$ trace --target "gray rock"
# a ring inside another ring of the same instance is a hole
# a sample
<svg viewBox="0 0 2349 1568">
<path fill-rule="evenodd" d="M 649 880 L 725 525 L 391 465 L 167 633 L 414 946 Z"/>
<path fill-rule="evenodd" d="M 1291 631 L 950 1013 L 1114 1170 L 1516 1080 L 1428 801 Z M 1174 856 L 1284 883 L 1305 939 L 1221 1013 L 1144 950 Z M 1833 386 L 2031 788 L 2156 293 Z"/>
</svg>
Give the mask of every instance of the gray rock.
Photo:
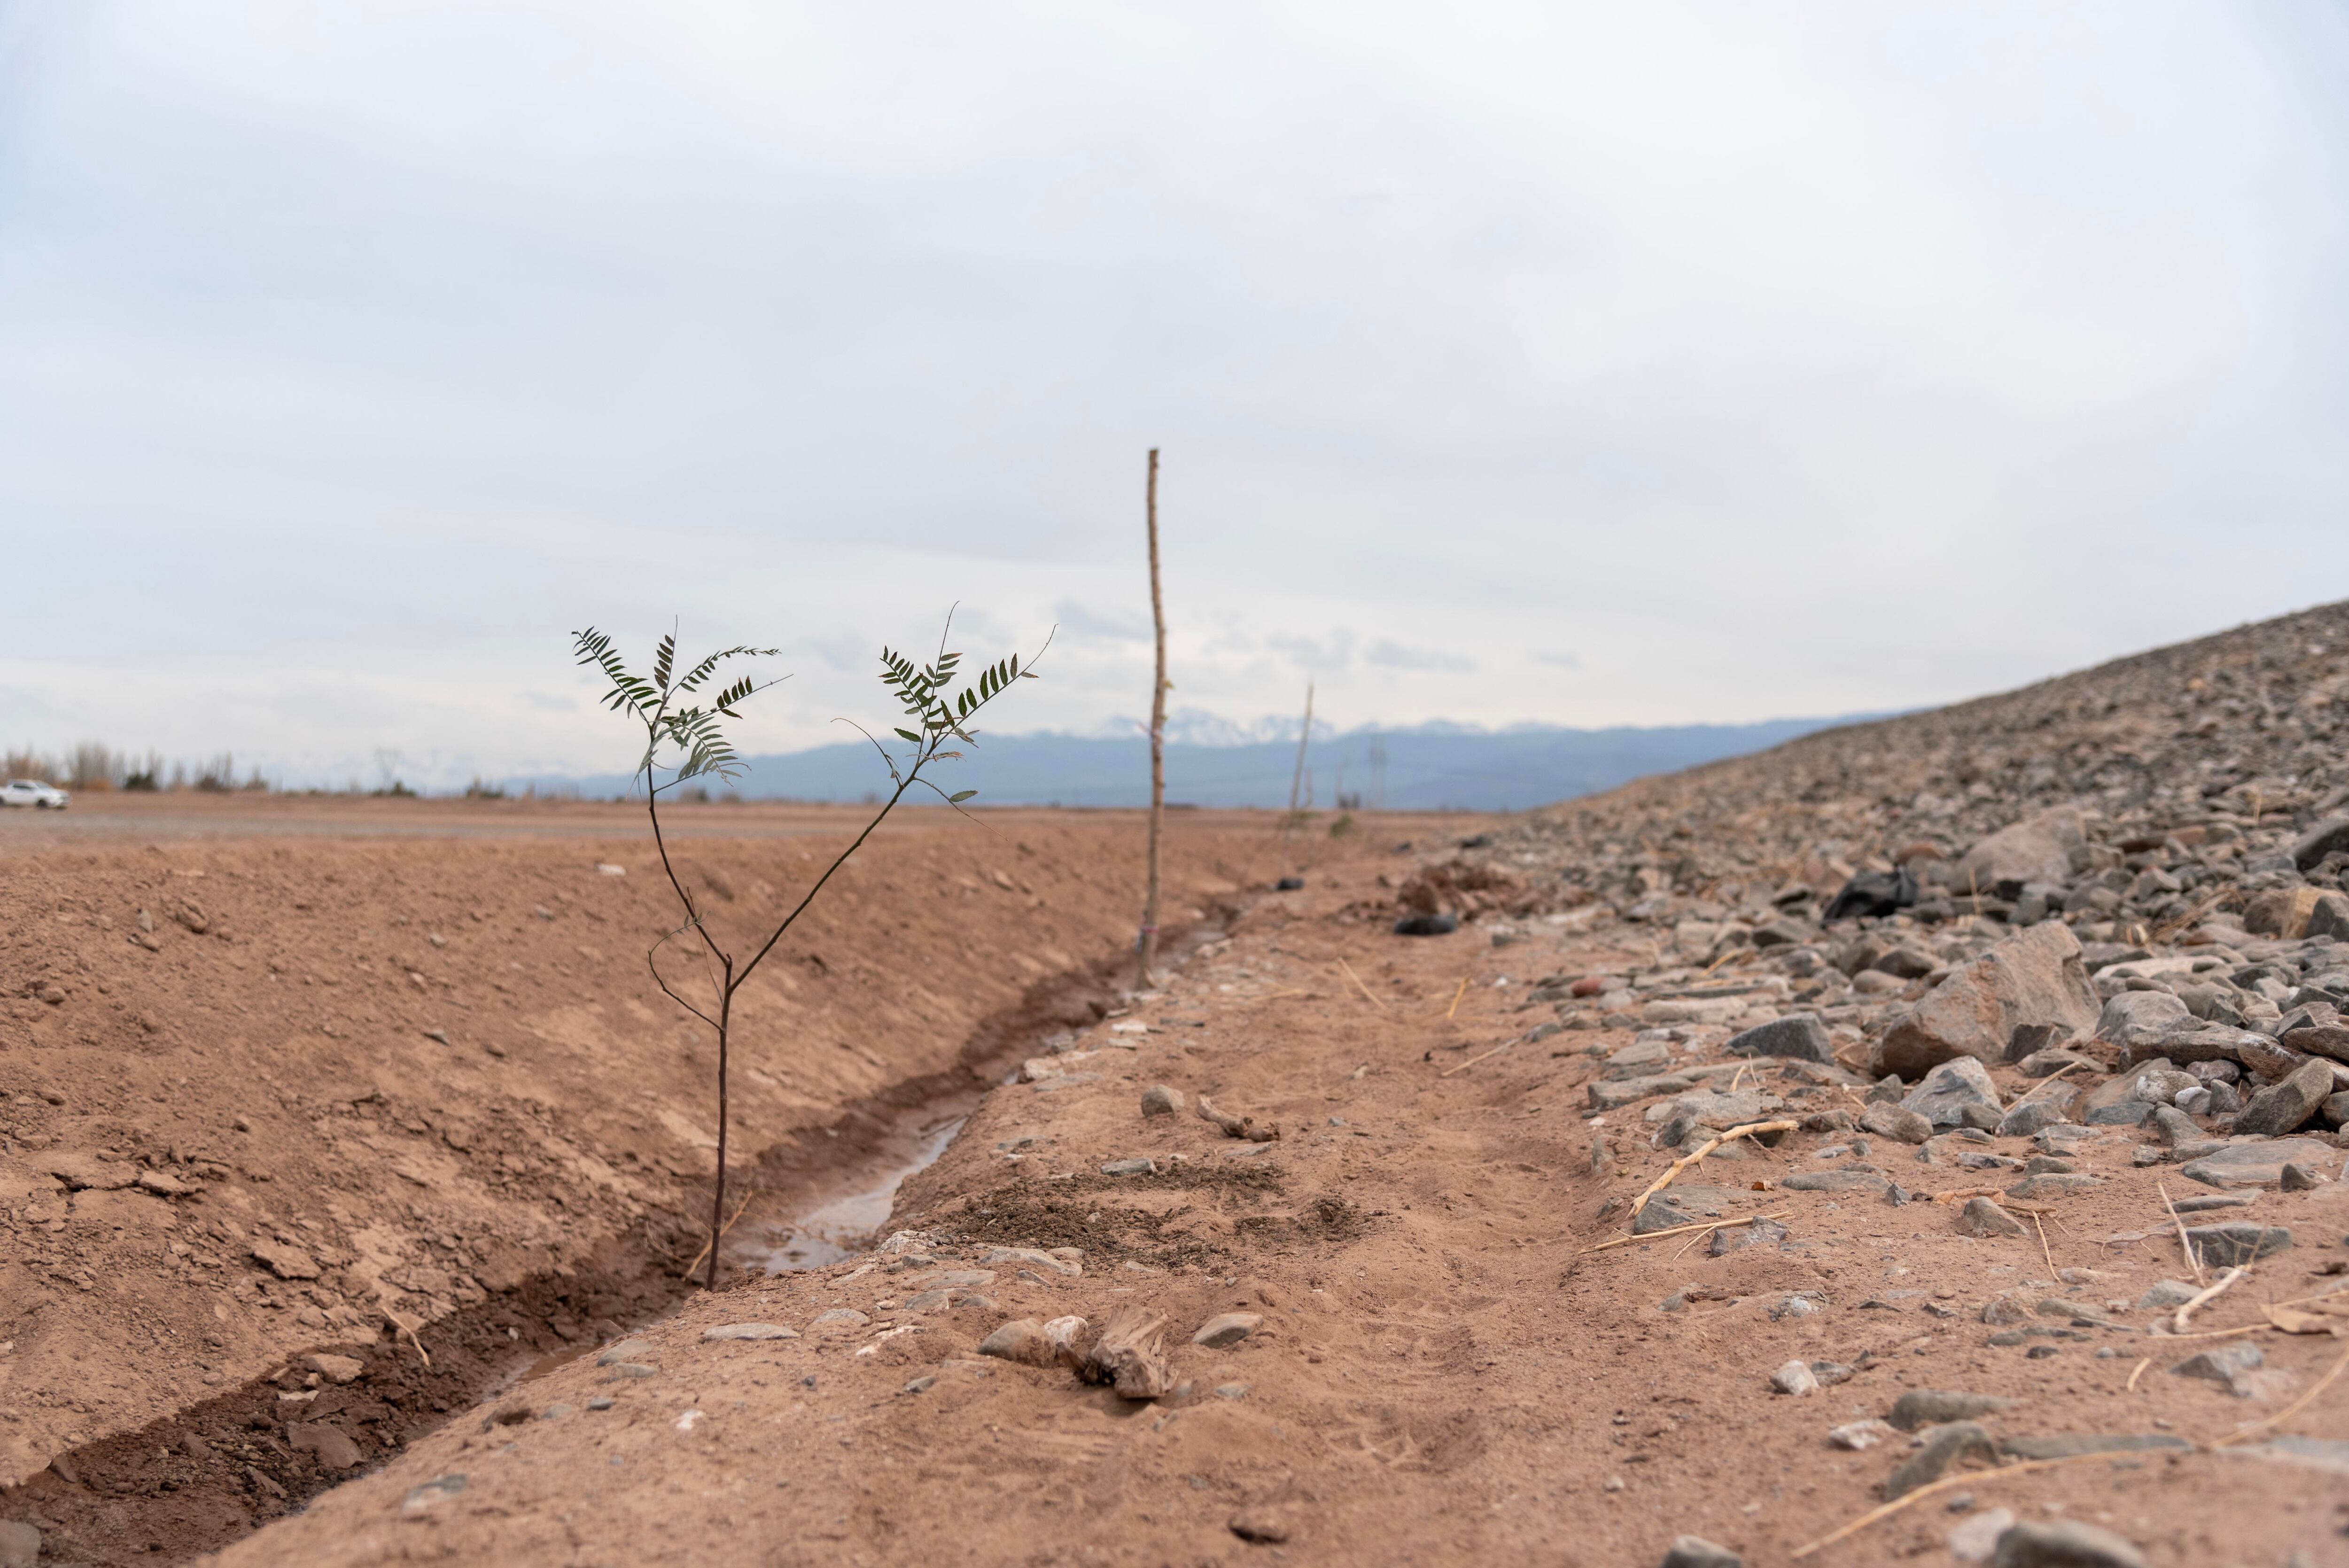
<svg viewBox="0 0 2349 1568">
<path fill-rule="evenodd" d="M 2013 1408 L 2014 1399 L 1956 1390 L 1913 1389 L 1899 1396 L 1887 1418 L 1899 1430 L 1912 1432 L 1925 1427 L 1966 1420 Z"/>
<path fill-rule="evenodd" d="M 1756 1245 L 1779 1246 L 1789 1237 L 1789 1229 L 1783 1224 L 1767 1219 L 1758 1218 L 1744 1226 L 1725 1226 L 1713 1232 L 1709 1243 L 1709 1255 L 1719 1257 Z"/>
<path fill-rule="evenodd" d="M 2239 1134 L 2274 1136 L 2292 1132 L 2312 1119 L 2333 1089 L 2333 1068 L 2325 1061 L 2309 1060 L 2295 1068 L 2279 1081 L 2253 1094 L 2235 1119 L 2234 1130 Z"/>
<path fill-rule="evenodd" d="M 1154 1160 L 1147 1157 L 1133 1157 L 1107 1161 L 1099 1168 L 1102 1174 L 1115 1177 L 1154 1174 L 1157 1168 Z"/>
<path fill-rule="evenodd" d="M 2187 1229 L 2188 1243 L 2205 1266 L 2231 1266 L 2247 1264 L 2292 1246 L 2292 1233 L 2286 1227 L 2263 1227 L 2249 1221 Z"/>
<path fill-rule="evenodd" d="M 1993 1129 L 1999 1137 L 2027 1137 L 2063 1120 L 2080 1095 L 2078 1085 L 2062 1079 L 2036 1088 L 2007 1110 Z"/>
<path fill-rule="evenodd" d="M 2191 1030 L 2197 1022 L 2184 1002 L 2168 991 L 2124 991 L 2106 1001 L 2095 1026 L 2095 1037 L 2126 1047 L 2157 1045 L 2171 1035 Z"/>
<path fill-rule="evenodd" d="M 1800 1397 L 1818 1392 L 1821 1384 L 1810 1366 L 1800 1360 L 1788 1360 L 1773 1373 L 1770 1380 L 1773 1390 L 1780 1394 Z"/>
<path fill-rule="evenodd" d="M 1878 1102 L 1866 1106 L 1857 1124 L 1863 1130 L 1879 1136 L 1909 1144 L 1923 1144 L 1932 1134 L 1933 1123 L 1922 1114 L 1898 1105 Z"/>
<path fill-rule="evenodd" d="M 1882 1193 L 1891 1185 L 1886 1177 L 1872 1171 L 1847 1167 L 1822 1171 L 1805 1172 L 1785 1178 L 1781 1184 L 1784 1190 L 1808 1191 Z"/>
<path fill-rule="evenodd" d="M 2005 1195 L 2013 1200 L 2044 1202 L 2102 1185 L 2105 1179 L 2095 1174 L 2083 1172 L 2066 1173 L 2050 1172 L 2027 1176 L 2024 1180 L 2006 1189 Z"/>
<path fill-rule="evenodd" d="M 1185 1099 L 1181 1090 L 1162 1084 L 1152 1086 L 1144 1090 L 1141 1098 L 1141 1114 L 1146 1118 L 1158 1116 L 1181 1114 L 1185 1109 Z"/>
<path fill-rule="evenodd" d="M 777 1340 L 799 1337 L 797 1331 L 784 1326 L 758 1322 L 747 1322 L 713 1326 L 704 1330 L 701 1336 L 706 1341 L 746 1340 L 750 1341 Z"/>
<path fill-rule="evenodd" d="M 2175 1376 L 2214 1381 L 2225 1385 L 2239 1398 L 2248 1398 L 2256 1388 L 2248 1377 L 2263 1365 L 2263 1355 L 2256 1346 L 2238 1341 L 2207 1350 L 2176 1365 L 2168 1369 Z"/>
<path fill-rule="evenodd" d="M 2082 1120 L 2088 1126 L 2136 1126 L 2151 1118 L 2154 1108 L 2148 1101 L 2124 1099 L 2116 1102 L 2088 1109 Z"/>
<path fill-rule="evenodd" d="M 2199 1293 L 2195 1286 L 2179 1281 L 2163 1280 L 2147 1288 L 2136 1302 L 2137 1310 L 2159 1310 L 2173 1309 L 2189 1300 Z"/>
<path fill-rule="evenodd" d="M 2130 1542 L 2110 1532 L 2075 1522 L 2065 1521 L 2048 1522 L 2018 1522 L 2001 1534 L 1990 1568 L 2146 1568 L 2146 1561 Z"/>
<path fill-rule="evenodd" d="M 1723 1048 L 1732 1056 L 1755 1056 L 1798 1059 L 1825 1064 L 1834 1063 L 1832 1042 L 1824 1024 L 1814 1013 L 1792 1014 L 1733 1036 Z"/>
<path fill-rule="evenodd" d="M 2173 1148 L 2181 1143 L 2199 1140 L 2203 1136 L 2202 1130 L 2185 1113 L 2170 1106 L 2156 1105 L 2149 1119 L 2154 1123 L 2157 1135 L 2163 1145 Z"/>
<path fill-rule="evenodd" d="M 605 1348 L 596 1357 L 596 1366 L 609 1366 L 623 1362 L 648 1361 L 654 1354 L 654 1346 L 649 1342 L 634 1337 L 618 1342 Z"/>
<path fill-rule="evenodd" d="M 1209 1348 L 1218 1349 L 1226 1348 L 1244 1340 L 1262 1326 L 1263 1319 L 1260 1315 L 1242 1312 L 1219 1314 L 1207 1320 L 1193 1336 L 1193 1343 Z"/>
<path fill-rule="evenodd" d="M 2062 1025 L 2082 1034 L 2094 1026 L 2101 1008 L 2082 963 L 2080 946 L 2067 926 L 2050 920 L 1999 942 L 1981 956 L 1961 965 L 1912 1008 L 1899 1017 L 1871 1052 L 1871 1070 L 1920 1078 L 1935 1065 L 1963 1056 L 1987 1062 L 2001 1060 L 2016 1027 L 2027 1024 Z"/>
<path fill-rule="evenodd" d="M 2329 1095 L 2319 1109 L 2319 1117 L 2328 1127 L 2338 1129 L 2349 1121 L 2349 1089 Z"/>
<path fill-rule="evenodd" d="M 43 1539 L 41 1531 L 32 1524 L 13 1521 L 0 1521 L 0 1568 L 34 1568 L 42 1549 Z"/>
<path fill-rule="evenodd" d="M 2068 1458 L 2095 1453 L 2160 1450 L 2192 1450 L 2193 1443 L 2168 1434 L 2084 1434 L 2007 1438 L 1999 1443 L 2002 1452 L 2025 1460 Z"/>
<path fill-rule="evenodd" d="M 2300 1163 L 2285 1163 L 2281 1169 L 2280 1190 L 2287 1192 L 2312 1191 L 2319 1184 L 2320 1179 L 2311 1168 Z"/>
<path fill-rule="evenodd" d="M 1960 1233 L 1984 1239 L 2025 1234 L 2022 1223 L 1988 1197 L 1977 1196 L 1967 1201 L 1960 1213 L 1957 1223 Z"/>
<path fill-rule="evenodd" d="M 1920 1085 L 1900 1102 L 1901 1108 L 1920 1114 L 1937 1128 L 1967 1125 L 1964 1110 L 1970 1106 L 1988 1109 L 1994 1126 L 2002 1105 L 1994 1085 L 1983 1062 L 1968 1056 L 1943 1062 L 1928 1072 Z"/>
<path fill-rule="evenodd" d="M 1896 1469 L 1884 1483 L 1883 1497 L 1888 1502 L 1941 1478 L 1954 1465 L 1970 1457 L 1993 1462 L 1997 1457 L 1995 1448 L 1984 1428 L 1971 1420 L 1957 1420 L 1931 1428 L 1911 1458 Z"/>
<path fill-rule="evenodd" d="M 2292 1162 L 2314 1167 L 2339 1150 L 2313 1137 L 2292 1137 L 2227 1144 L 2190 1160 L 2181 1167 L 2181 1174 L 2208 1186 L 2226 1191 L 2280 1186 L 2283 1165 Z"/>
<path fill-rule="evenodd" d="M 2308 937 L 2328 936 L 2338 942 L 2349 942 L 2349 899 L 2336 893 L 2327 893 L 2320 896 L 2306 925 L 2305 934 Z"/>
<path fill-rule="evenodd" d="M 2313 828 L 2293 844 L 2291 851 L 2295 868 L 2304 872 L 2317 865 L 2327 854 L 2337 851 L 2349 851 L 2349 814 L 2326 819 Z"/>
<path fill-rule="evenodd" d="M 1737 1553 L 1700 1537 L 1692 1535 L 1682 1535 L 1674 1539 L 1662 1561 L 1661 1568 L 1743 1568 L 1743 1559 Z"/>
<path fill-rule="evenodd" d="M 362 1463 L 363 1454 L 352 1439 L 338 1428 L 329 1423 L 288 1422 L 285 1429 L 288 1444 L 294 1450 L 313 1452 L 320 1467 L 329 1470 L 347 1470 Z"/>
<path fill-rule="evenodd" d="M 871 1318 L 861 1311 L 844 1308 L 833 1308 L 819 1314 L 811 1323 L 811 1328 L 843 1331 L 861 1327 L 870 1324 Z"/>
<path fill-rule="evenodd" d="M 2220 1451 L 2240 1458 L 2265 1460 L 2341 1476 L 2349 1476 L 2349 1441 L 2288 1436 L 2275 1438 L 2260 1444 L 2236 1446 Z"/>
<path fill-rule="evenodd" d="M 1057 1361 L 1058 1351 L 1043 1325 L 1032 1319 L 1015 1319 L 1000 1325 L 978 1344 L 976 1354 L 1037 1367 L 1050 1367 Z"/>
<path fill-rule="evenodd" d="M 1703 1219 L 1717 1218 L 1723 1211 L 1724 1194 L 1717 1188 L 1689 1186 L 1669 1189 L 1650 1198 L 1635 1217 L 1632 1229 L 1635 1235 L 1701 1222 Z"/>
<path fill-rule="evenodd" d="M 1946 877 L 1946 885 L 1954 892 L 1990 894 L 1999 882 L 2067 884 L 2072 881 L 2074 857 L 2085 852 L 2086 843 L 2082 815 L 2076 807 L 2060 806 L 2013 824 L 1979 841 L 1953 864 Z"/>
<path fill-rule="evenodd" d="M 1591 1082 L 1585 1089 L 1590 1109 L 1604 1112 L 1624 1108 L 1654 1096 L 1683 1092 L 1693 1087 L 1693 1079 L 1679 1076 L 1661 1075 L 1616 1081 L 1599 1080 Z"/>
<path fill-rule="evenodd" d="M 2063 1070 L 2096 1069 L 2101 1066 L 2095 1058 L 2068 1048 L 2053 1047 L 2031 1053 L 2015 1064 L 2025 1077 L 2035 1078 L 2046 1078 Z"/>
</svg>

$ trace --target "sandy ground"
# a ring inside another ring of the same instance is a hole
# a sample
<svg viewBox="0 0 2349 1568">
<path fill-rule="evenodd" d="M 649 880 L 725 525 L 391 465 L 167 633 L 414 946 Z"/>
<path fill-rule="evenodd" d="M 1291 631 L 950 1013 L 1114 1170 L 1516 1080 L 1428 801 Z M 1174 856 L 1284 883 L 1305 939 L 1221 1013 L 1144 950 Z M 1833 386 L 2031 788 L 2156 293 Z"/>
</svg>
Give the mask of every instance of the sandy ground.
<svg viewBox="0 0 2349 1568">
<path fill-rule="evenodd" d="M 1955 1562 L 1992 1510 L 2117 1530 L 2161 1566 L 2341 1563 L 2349 1478 L 2271 1437 L 2349 1439 L 2341 1387 L 2298 1408 L 2340 1357 L 2334 1337 L 2268 1332 L 2261 1307 L 2338 1285 L 2346 1205 L 2334 1154 L 2312 1192 L 2258 1188 L 2219 1216 L 2291 1225 L 2297 1241 L 2194 1317 L 2191 1341 L 2157 1334 L 2143 1292 L 2186 1271 L 2157 1188 L 2176 1168 L 2136 1169 L 2133 1130 L 2107 1129 L 2072 1157 L 2100 1182 L 2043 1199 L 2045 1217 L 2020 1236 L 1965 1236 L 1951 1195 L 2013 1183 L 1959 1163 L 1973 1149 L 2029 1157 L 2026 1140 L 1877 1146 L 1867 1156 L 1912 1195 L 1789 1189 L 1794 1175 L 1852 1167 L 1848 1132 L 1802 1132 L 1684 1171 L 1672 1186 L 1730 1228 L 1623 1241 L 1630 1200 L 1667 1171 L 1640 1102 L 1596 1114 L 1592 1088 L 1627 1034 L 1573 1030 L 1535 1039 L 1516 999 L 1534 978 L 1601 972 L 1638 955 L 1629 928 L 1535 923 L 1532 939 L 1496 948 L 1475 930 L 1412 941 L 1351 913 L 1408 860 L 1368 854 L 1319 868 L 1304 892 L 1268 896 L 1154 995 L 1084 1029 L 1028 1082 L 994 1088 L 957 1141 L 902 1191 L 885 1251 L 803 1274 L 741 1279 L 599 1355 L 569 1361 L 422 1437 L 386 1465 L 233 1546 L 224 1563 L 442 1562 L 578 1563 L 1221 1563 L 1654 1564 L 1686 1532 L 1773 1565 L 1872 1508 L 1914 1439 L 1872 1428 L 1864 1449 L 1836 1446 L 1830 1429 L 1889 1416 L 1904 1392 L 1951 1389 L 2009 1401 L 1979 1417 L 1990 1440 L 2035 1453 L 2057 1439 L 2149 1441 L 2047 1470 L 1965 1472 L 1961 1485 L 1800 1560 L 1823 1564 Z M 1147 1399 L 976 1351 L 1003 1324 L 1082 1316 L 1077 1346 L 1133 1308 L 1164 1318 L 1171 1387 Z M 1766 1063 L 1739 1087 L 1795 1118 L 1861 1104 L 1834 1070 Z M 1197 1115 L 1144 1116 L 1143 1093 L 1159 1084 L 1279 1129 L 1268 1143 L 1228 1138 Z M 2240 1388 L 2172 1372 L 2196 1353 L 2251 1342 L 2264 1361 Z M 1789 1361 L 1817 1367 L 1817 1392 L 1775 1393 L 1771 1377 Z M 1253 1330 L 1219 1348 L 1193 1335 L 1230 1312 Z"/>
<path fill-rule="evenodd" d="M 637 820 L 604 807 L 537 808 L 545 820 L 460 803 L 249 801 L 132 802 L 72 818 L 111 837 L 10 855 L 0 876 L 0 1516 L 43 1528 L 48 1562 L 172 1561 L 226 1542 L 433 1429 L 523 1364 L 605 1339 L 671 1305 L 699 1238 L 711 1161 L 710 1049 L 652 989 L 640 954 L 673 917 Z M 734 1109 L 738 1190 L 767 1190 L 737 1235 L 888 1145 L 900 1108 L 979 1087 L 970 1069 L 1042 1033 L 1096 1022 L 1134 921 L 1140 839 L 1130 816 L 1000 812 L 975 824 L 925 812 L 877 837 L 740 999 Z M 679 861 L 728 929 L 751 928 L 800 890 L 854 810 L 709 807 L 738 837 L 687 833 Z M 1278 865 L 1262 819 L 1184 812 L 1169 835 L 1170 928 L 1212 919 Z M 301 1362 L 316 1352 L 347 1356 L 366 1372 L 341 1385 Z"/>
</svg>

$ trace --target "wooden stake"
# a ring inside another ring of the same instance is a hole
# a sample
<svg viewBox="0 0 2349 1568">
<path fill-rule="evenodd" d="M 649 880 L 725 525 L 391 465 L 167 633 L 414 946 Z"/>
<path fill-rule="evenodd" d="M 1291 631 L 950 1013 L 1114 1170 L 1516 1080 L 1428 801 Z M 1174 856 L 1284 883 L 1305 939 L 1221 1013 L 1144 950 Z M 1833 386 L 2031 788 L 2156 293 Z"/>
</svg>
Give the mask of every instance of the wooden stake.
<svg viewBox="0 0 2349 1568">
<path fill-rule="evenodd" d="M 1159 450 L 1149 449 L 1145 503 L 1149 574 L 1155 643 L 1155 666 L 1150 725 L 1151 786 L 1147 853 L 1147 882 L 1144 908 L 1138 943 L 1137 990 L 1149 990 L 1157 944 L 1161 876 L 1161 845 L 1164 788 L 1164 738 L 1167 681 L 1165 622 L 1163 606 L 1156 510 Z"/>
<path fill-rule="evenodd" d="M 1469 984 L 1468 978 L 1463 977 L 1450 1006 L 1445 1015 L 1446 1021 L 1452 1020 Z"/>
<path fill-rule="evenodd" d="M 1314 694 L 1313 685 L 1309 682 L 1300 740 L 1293 777 L 1288 813 L 1283 824 L 1282 851 L 1282 863 L 1285 874 L 1292 870 L 1288 851 L 1289 835 L 1296 824 L 1300 789 L 1304 774 L 1304 765 L 1309 736 Z"/>
</svg>

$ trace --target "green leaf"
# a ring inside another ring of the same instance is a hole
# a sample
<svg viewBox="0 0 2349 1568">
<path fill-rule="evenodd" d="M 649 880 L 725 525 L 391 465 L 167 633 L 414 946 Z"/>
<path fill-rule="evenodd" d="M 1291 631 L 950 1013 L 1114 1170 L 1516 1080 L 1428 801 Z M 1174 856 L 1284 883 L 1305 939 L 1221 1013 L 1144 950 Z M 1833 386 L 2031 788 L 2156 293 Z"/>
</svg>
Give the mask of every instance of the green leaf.
<svg viewBox="0 0 2349 1568">
<path fill-rule="evenodd" d="M 978 791 L 975 789 L 966 789 L 955 793 L 948 797 L 949 802 L 957 804 L 975 797 Z"/>
<path fill-rule="evenodd" d="M 898 727 L 893 731 L 899 737 L 910 742 L 919 742 L 921 738 L 919 735 Z"/>
</svg>

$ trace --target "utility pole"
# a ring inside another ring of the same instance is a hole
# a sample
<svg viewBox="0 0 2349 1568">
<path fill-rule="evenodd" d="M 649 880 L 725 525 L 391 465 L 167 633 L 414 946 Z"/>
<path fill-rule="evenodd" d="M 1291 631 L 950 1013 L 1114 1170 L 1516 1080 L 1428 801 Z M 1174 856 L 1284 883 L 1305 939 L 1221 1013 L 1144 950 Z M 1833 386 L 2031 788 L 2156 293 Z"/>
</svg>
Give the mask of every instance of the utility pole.
<svg viewBox="0 0 2349 1568">
<path fill-rule="evenodd" d="M 1137 990 L 1149 990 L 1156 951 L 1161 886 L 1161 847 L 1164 784 L 1163 747 L 1167 688 L 1165 623 L 1162 598 L 1156 505 L 1159 450 L 1149 449 L 1145 496 L 1145 510 L 1151 597 L 1155 637 L 1155 665 L 1150 723 L 1151 784 L 1145 904 L 1138 944 Z"/>
<path fill-rule="evenodd" d="M 1304 778 L 1304 766 L 1310 729 L 1314 692 L 1312 684 L 1309 682 L 1304 716 L 1288 813 L 1283 824 L 1282 849 L 1284 873 L 1289 872 L 1288 842 L 1290 834 L 1297 823 L 1299 790 Z"/>
</svg>

